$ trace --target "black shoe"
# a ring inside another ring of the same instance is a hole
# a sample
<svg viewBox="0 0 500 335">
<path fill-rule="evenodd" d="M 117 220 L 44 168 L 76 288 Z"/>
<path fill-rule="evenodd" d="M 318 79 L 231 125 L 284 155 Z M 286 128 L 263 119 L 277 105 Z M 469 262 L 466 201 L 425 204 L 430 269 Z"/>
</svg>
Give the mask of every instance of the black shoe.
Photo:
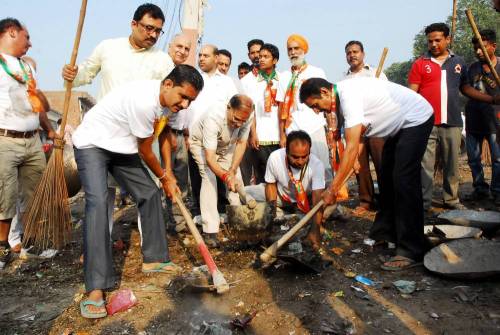
<svg viewBox="0 0 500 335">
<path fill-rule="evenodd" d="M 205 242 L 206 245 L 211 248 L 218 248 L 220 247 L 220 243 L 216 233 L 203 233 L 203 238 Z"/>
<path fill-rule="evenodd" d="M 11 249 L 5 246 L 0 246 L 0 270 L 3 270 L 10 260 L 11 256 Z"/>
</svg>

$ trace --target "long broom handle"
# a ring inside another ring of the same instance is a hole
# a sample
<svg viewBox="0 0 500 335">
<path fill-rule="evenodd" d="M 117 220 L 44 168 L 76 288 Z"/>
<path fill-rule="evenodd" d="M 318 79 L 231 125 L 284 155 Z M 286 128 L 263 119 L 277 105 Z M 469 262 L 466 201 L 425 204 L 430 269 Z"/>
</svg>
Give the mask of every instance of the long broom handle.
<svg viewBox="0 0 500 335">
<path fill-rule="evenodd" d="M 384 47 L 379 63 L 376 72 L 375 77 L 378 78 L 379 78 L 381 73 L 382 73 L 384 63 L 388 52 L 388 48 L 386 47 Z"/>
<path fill-rule="evenodd" d="M 75 66 L 77 56 L 81 37 L 86 13 L 87 0 L 82 0 L 80 11 L 78 24 L 76 34 L 74 41 L 73 48 L 70 61 L 70 66 L 73 67 Z M 60 129 L 59 134 L 60 137 L 63 137 L 66 124 L 69 107 L 70 100 L 71 98 L 72 82 L 67 81 L 65 80 L 66 87 L 64 100 L 62 120 Z"/>
<path fill-rule="evenodd" d="M 457 0 L 453 0 L 453 1 L 452 21 L 451 38 L 450 44 L 453 44 L 454 36 L 455 38 L 456 26 L 457 8 Z"/>
<path fill-rule="evenodd" d="M 472 29 L 474 34 L 477 39 L 484 56 L 498 86 L 500 86 L 500 78 L 493 65 L 485 47 L 482 41 L 482 39 L 475 22 L 474 18 L 470 9 L 467 9 L 465 12 Z"/>
</svg>

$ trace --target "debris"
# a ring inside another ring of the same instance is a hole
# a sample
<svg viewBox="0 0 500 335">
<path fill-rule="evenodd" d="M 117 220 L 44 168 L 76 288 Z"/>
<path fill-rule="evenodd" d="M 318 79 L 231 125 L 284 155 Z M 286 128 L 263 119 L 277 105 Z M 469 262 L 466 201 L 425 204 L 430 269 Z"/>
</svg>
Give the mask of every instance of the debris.
<svg viewBox="0 0 500 335">
<path fill-rule="evenodd" d="M 344 292 L 341 290 L 336 292 L 332 295 L 335 297 L 344 297 Z"/>
<path fill-rule="evenodd" d="M 472 302 L 478 298 L 477 294 L 468 294 L 469 292 L 469 287 L 467 286 L 459 286 L 452 288 L 455 292 L 456 290 L 457 295 L 455 299 L 460 302 Z"/>
<path fill-rule="evenodd" d="M 250 323 L 257 314 L 257 311 L 252 312 L 254 313 L 246 314 L 241 318 L 237 318 L 233 319 L 230 323 L 233 328 L 244 330 Z"/>
<path fill-rule="evenodd" d="M 488 316 L 493 319 L 500 319 L 500 314 L 498 313 L 489 313 Z"/>
<path fill-rule="evenodd" d="M 39 256 L 39 257 L 44 258 L 52 258 L 56 256 L 58 252 L 58 250 L 56 249 L 45 249 Z"/>
<path fill-rule="evenodd" d="M 365 285 L 369 286 L 373 286 L 374 284 L 374 282 L 368 278 L 364 277 L 360 275 L 356 275 L 354 279 L 359 282 Z"/>
<path fill-rule="evenodd" d="M 31 312 L 29 313 L 23 314 L 15 318 L 14 319 L 14 320 L 19 321 L 34 321 L 35 319 L 35 312 Z"/>
<path fill-rule="evenodd" d="M 244 302 L 242 301 L 241 301 L 235 306 L 238 307 L 243 307 L 244 306 Z"/>
<path fill-rule="evenodd" d="M 83 299 L 84 295 L 83 293 L 76 293 L 73 299 L 74 302 L 77 303 L 78 303 Z"/>
<path fill-rule="evenodd" d="M 432 318 L 437 320 L 438 318 L 439 320 L 439 315 L 437 313 L 433 312 L 431 312 L 430 315 Z"/>
<path fill-rule="evenodd" d="M 303 292 L 305 293 L 299 293 L 299 298 L 301 298 L 301 299 L 308 296 L 311 296 L 311 293 Z"/>
<path fill-rule="evenodd" d="M 36 272 L 35 275 L 38 279 L 41 279 L 43 277 L 43 273 L 41 272 Z"/>
<path fill-rule="evenodd" d="M 338 322 L 333 322 L 326 320 L 322 320 L 320 326 L 320 331 L 324 334 L 333 334 L 338 335 L 343 334 L 341 335 L 348 334 L 356 334 L 356 329 L 355 331 L 354 325 L 347 321 L 343 320 L 342 323 Z"/>
<path fill-rule="evenodd" d="M 202 325 L 198 328 L 198 331 L 193 334 L 206 335 L 232 335 L 233 333 L 231 330 L 226 328 L 218 322 L 214 321 L 210 321 L 210 322 L 203 321 Z"/>
<path fill-rule="evenodd" d="M 414 292 L 416 288 L 416 282 L 414 281 L 400 280 L 396 280 L 398 281 L 394 281 L 393 284 L 398 290 L 400 292 L 404 294 L 410 294 Z"/>
<path fill-rule="evenodd" d="M 288 247 L 289 251 L 293 252 L 293 254 L 295 254 L 302 253 L 303 251 L 302 244 L 299 242 L 291 242 L 293 243 L 289 243 Z"/>
<path fill-rule="evenodd" d="M 366 292 L 362 289 L 356 286 L 352 285 L 349 287 L 354 290 L 354 293 L 356 297 L 366 300 L 370 300 L 370 299 Z"/>
<path fill-rule="evenodd" d="M 355 248 L 357 249 L 352 249 L 351 252 L 355 254 L 359 254 L 363 252 L 362 251 L 360 248 Z"/>
<path fill-rule="evenodd" d="M 375 245 L 376 241 L 370 238 L 366 238 L 363 240 L 363 244 L 367 245 L 371 247 L 373 247 Z"/>
<path fill-rule="evenodd" d="M 330 250 L 336 255 L 340 255 L 345 251 L 342 248 L 336 247 L 334 247 Z"/>
<path fill-rule="evenodd" d="M 344 275 L 348 278 L 354 278 L 356 275 L 357 274 L 351 271 L 347 271 L 343 273 L 345 274 Z"/>
<path fill-rule="evenodd" d="M 281 232 L 282 231 L 287 231 L 291 228 L 289 226 L 285 225 L 280 225 Z"/>
<path fill-rule="evenodd" d="M 138 301 L 132 290 L 127 288 L 118 291 L 112 296 L 106 306 L 106 308 L 108 315 L 112 315 L 118 312 L 125 311 L 136 305 Z"/>
</svg>

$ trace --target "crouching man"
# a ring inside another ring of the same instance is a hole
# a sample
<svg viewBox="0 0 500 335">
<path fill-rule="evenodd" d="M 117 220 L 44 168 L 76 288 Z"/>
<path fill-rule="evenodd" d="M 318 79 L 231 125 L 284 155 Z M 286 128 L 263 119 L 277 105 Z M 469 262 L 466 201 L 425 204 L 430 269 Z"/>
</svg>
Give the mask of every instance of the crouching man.
<svg viewBox="0 0 500 335">
<path fill-rule="evenodd" d="M 277 207 L 284 209 L 292 207 L 297 208 L 305 214 L 320 201 L 325 188 L 325 171 L 323 163 L 315 155 L 310 153 L 311 145 L 311 138 L 305 131 L 291 131 L 286 138 L 286 148 L 279 149 L 271 153 L 268 160 L 265 175 L 265 183 L 245 187 L 246 193 L 257 201 L 267 201 L 272 219 L 276 217 L 276 211 Z M 320 209 L 314 217 L 314 221 L 306 238 L 314 250 L 320 253 L 324 252 L 321 246 L 321 227 L 324 209 Z"/>
<path fill-rule="evenodd" d="M 227 187 L 227 196 L 230 204 L 239 205 L 239 197 L 237 193 L 238 184 L 243 186 L 239 169 L 240 163 L 244 154 L 252 120 L 251 116 L 254 108 L 252 100 L 248 96 L 242 95 L 234 95 L 227 105 L 217 103 L 210 107 L 192 127 L 190 132 L 189 145 L 192 155 L 198 166 L 202 180 L 200 195 L 200 209 L 205 242 L 209 247 L 218 247 L 218 241 L 217 234 L 219 230 L 220 220 L 217 208 L 217 178 L 221 179 Z"/>
<path fill-rule="evenodd" d="M 112 288 L 114 284 L 112 252 L 107 208 L 107 175 L 108 171 L 134 198 L 140 212 L 142 231 L 143 272 L 178 273 L 179 267 L 170 261 L 167 245 L 161 199 L 161 193 L 142 163 L 141 158 L 160 181 L 164 192 L 170 197 L 179 191 L 170 164 L 170 146 L 165 132 L 159 133 L 159 120 L 169 110 L 174 113 L 186 108 L 196 97 L 204 85 L 201 76 L 193 67 L 186 65 L 178 65 L 163 81 L 157 80 L 138 81 L 121 86 L 107 95 L 86 114 L 82 122 L 73 135 L 76 161 L 86 200 L 84 229 L 84 278 L 86 291 L 90 293 L 87 299 L 82 301 L 80 305 L 82 317 L 97 318 L 106 316 L 103 295 L 103 290 Z M 152 150 L 152 143 L 155 136 L 159 136 L 160 149 L 165 165 L 164 170 Z"/>
</svg>

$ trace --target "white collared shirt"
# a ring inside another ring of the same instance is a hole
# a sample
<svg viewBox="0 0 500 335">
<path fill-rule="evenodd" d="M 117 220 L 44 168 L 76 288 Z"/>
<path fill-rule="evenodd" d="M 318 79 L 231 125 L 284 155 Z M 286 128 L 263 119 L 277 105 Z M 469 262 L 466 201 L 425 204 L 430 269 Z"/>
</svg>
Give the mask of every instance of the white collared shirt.
<svg viewBox="0 0 500 335">
<path fill-rule="evenodd" d="M 169 113 L 167 109 L 161 106 L 159 98 L 161 80 L 145 80 L 124 84 L 108 94 L 84 115 L 83 120 L 74 133 L 72 138 L 74 146 L 79 149 L 98 147 L 112 152 L 124 154 L 134 154 L 138 152 L 137 139 L 150 137 L 154 131 L 154 123 L 163 114 Z"/>
<path fill-rule="evenodd" d="M 211 106 L 217 103 L 227 104 L 232 97 L 238 92 L 232 79 L 229 76 L 222 74 L 218 69 L 214 74 L 210 76 L 206 73 L 202 72 L 202 76 L 204 81 L 204 87 L 195 100 L 189 106 L 185 115 L 185 128 L 190 129 Z"/>
<path fill-rule="evenodd" d="M 75 87 L 91 83 L 95 76 L 101 72 L 101 79 L 100 88 L 97 98 L 98 101 L 115 88 L 125 83 L 137 80 L 161 80 L 165 78 L 175 66 L 172 60 L 168 54 L 160 50 L 154 48 L 144 49 L 134 49 L 131 45 L 128 37 L 104 40 L 96 47 L 89 58 L 79 65 L 78 69 L 78 73 L 73 83 Z"/>
<path fill-rule="evenodd" d="M 322 69 L 308 64 L 306 68 L 303 72 L 299 74 L 296 85 L 297 85 L 294 106 L 292 111 L 292 124 L 287 129 L 287 133 L 288 133 L 294 130 L 302 130 L 311 135 L 323 127 L 327 123 L 321 113 L 317 114 L 311 109 L 301 102 L 300 104 L 299 95 L 301 85 L 305 80 L 316 77 L 326 79 L 326 74 Z M 277 94 L 276 100 L 280 102 L 284 102 L 287 89 L 292 76 L 291 70 L 287 70 L 281 73 L 280 85 Z"/>
<path fill-rule="evenodd" d="M 257 77 L 253 76 L 253 75 L 242 78 L 241 82 L 244 94 L 248 95 L 252 100 L 255 106 L 256 131 L 259 141 L 267 142 L 271 141 L 276 142 L 280 140 L 279 129 L 278 106 L 272 106 L 270 112 L 265 112 L 265 101 L 264 96 L 267 84 L 266 80 L 259 74 Z M 271 89 L 278 90 L 279 82 L 281 78 L 279 73 L 276 71 L 276 76 L 272 81 L 273 85 Z"/>
<path fill-rule="evenodd" d="M 357 72 L 352 72 L 350 68 L 344 73 L 344 79 L 347 79 L 361 77 L 375 77 L 376 73 L 376 69 L 372 67 L 368 64 L 364 64 L 361 70 Z M 379 77 L 379 79 L 388 80 L 388 79 L 383 71 L 382 71 Z"/>
</svg>

